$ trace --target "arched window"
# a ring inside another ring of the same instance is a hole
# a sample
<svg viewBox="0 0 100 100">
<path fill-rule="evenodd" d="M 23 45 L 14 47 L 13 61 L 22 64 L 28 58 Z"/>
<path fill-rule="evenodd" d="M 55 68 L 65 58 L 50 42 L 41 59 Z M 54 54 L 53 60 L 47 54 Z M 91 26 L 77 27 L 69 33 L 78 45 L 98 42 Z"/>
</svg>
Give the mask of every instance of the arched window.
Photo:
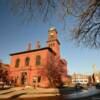
<svg viewBox="0 0 100 100">
<path fill-rule="evenodd" d="M 19 67 L 20 61 L 19 57 L 16 61 L 15 66 L 16 68 Z"/>
<path fill-rule="evenodd" d="M 38 55 L 36 57 L 36 65 L 40 65 L 41 63 L 41 57 L 42 56 Z"/>
<path fill-rule="evenodd" d="M 29 66 L 30 60 L 30 58 L 28 56 L 25 60 L 25 65 L 28 66 Z"/>
</svg>

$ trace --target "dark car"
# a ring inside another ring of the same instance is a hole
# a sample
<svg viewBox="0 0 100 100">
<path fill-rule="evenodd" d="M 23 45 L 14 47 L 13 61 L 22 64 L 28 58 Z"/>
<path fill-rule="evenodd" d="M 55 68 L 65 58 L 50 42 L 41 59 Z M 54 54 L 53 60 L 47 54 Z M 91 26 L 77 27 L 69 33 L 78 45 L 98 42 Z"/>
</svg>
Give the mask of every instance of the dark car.
<svg viewBox="0 0 100 100">
<path fill-rule="evenodd" d="M 96 85 L 95 85 L 97 89 L 100 89 L 100 83 L 96 83 Z"/>
<path fill-rule="evenodd" d="M 75 90 L 78 91 L 82 90 L 83 88 L 82 84 L 81 83 L 77 83 L 75 86 Z"/>
<path fill-rule="evenodd" d="M 1 90 L 4 86 L 4 82 L 0 81 L 0 88 Z"/>
</svg>

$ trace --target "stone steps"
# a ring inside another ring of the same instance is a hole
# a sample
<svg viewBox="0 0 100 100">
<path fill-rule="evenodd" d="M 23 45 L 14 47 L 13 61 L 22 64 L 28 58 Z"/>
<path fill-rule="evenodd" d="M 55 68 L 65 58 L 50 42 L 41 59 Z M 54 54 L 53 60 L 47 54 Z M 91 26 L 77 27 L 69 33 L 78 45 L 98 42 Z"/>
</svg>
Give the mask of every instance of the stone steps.
<svg viewBox="0 0 100 100">
<path fill-rule="evenodd" d="M 8 99 L 19 96 L 23 94 L 26 94 L 25 91 L 15 91 L 5 94 L 1 94 L 0 96 L 0 100 L 4 99 Z"/>
<path fill-rule="evenodd" d="M 8 89 L 6 90 L 2 90 L 0 91 L 0 95 L 5 94 L 16 91 L 13 89 Z"/>
</svg>

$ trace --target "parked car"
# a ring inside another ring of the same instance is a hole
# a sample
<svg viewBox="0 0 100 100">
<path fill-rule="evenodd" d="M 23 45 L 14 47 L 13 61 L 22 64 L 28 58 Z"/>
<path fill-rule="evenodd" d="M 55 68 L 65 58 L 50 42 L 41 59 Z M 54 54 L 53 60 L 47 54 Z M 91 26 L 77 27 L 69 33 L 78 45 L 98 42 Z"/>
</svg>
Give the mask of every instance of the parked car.
<svg viewBox="0 0 100 100">
<path fill-rule="evenodd" d="M 0 81 L 0 88 L 1 90 L 4 86 L 4 82 Z"/>
<path fill-rule="evenodd" d="M 83 89 L 83 87 L 81 83 L 77 83 L 75 86 L 76 91 L 79 91 Z"/>
<path fill-rule="evenodd" d="M 100 83 L 96 83 L 96 85 L 95 85 L 97 89 L 100 89 Z"/>
</svg>

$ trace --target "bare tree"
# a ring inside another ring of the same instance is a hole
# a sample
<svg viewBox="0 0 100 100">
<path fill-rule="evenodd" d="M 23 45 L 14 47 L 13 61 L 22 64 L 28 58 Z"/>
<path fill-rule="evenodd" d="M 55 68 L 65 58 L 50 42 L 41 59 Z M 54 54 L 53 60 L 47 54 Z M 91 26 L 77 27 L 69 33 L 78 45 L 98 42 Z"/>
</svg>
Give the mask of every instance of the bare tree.
<svg viewBox="0 0 100 100">
<path fill-rule="evenodd" d="M 67 72 L 67 67 L 65 70 L 65 68 L 67 65 L 67 63 L 63 61 L 62 63 L 61 60 L 59 57 L 52 58 L 51 56 L 50 60 L 49 58 L 46 65 L 44 68 L 45 75 L 46 75 L 49 81 L 50 85 L 50 87 L 57 87 L 63 85 L 62 76 L 65 76 L 66 78 Z"/>
<path fill-rule="evenodd" d="M 100 48 L 100 15 L 100 0 L 10 0 L 11 2 L 11 8 L 14 13 L 15 14 L 24 16 L 24 18 L 32 21 L 32 19 L 42 20 L 45 21 L 52 20 L 53 17 L 57 19 L 61 19 L 64 25 L 65 28 L 66 26 L 66 19 L 68 15 L 71 15 L 77 18 L 78 18 L 78 22 L 79 22 L 78 26 L 76 26 L 73 32 L 72 36 L 75 41 L 79 41 L 77 42 L 81 45 L 83 44 L 88 47 L 99 48 Z"/>
<path fill-rule="evenodd" d="M 100 48 L 100 0 L 89 0 L 92 2 L 88 2 L 88 6 L 85 8 L 86 9 L 82 11 L 78 17 L 79 17 L 79 22 L 78 27 L 75 28 L 73 32 L 74 32 L 74 36 L 73 34 L 75 41 L 76 39 L 79 44 L 83 44 L 88 47 L 95 48 Z"/>
</svg>

